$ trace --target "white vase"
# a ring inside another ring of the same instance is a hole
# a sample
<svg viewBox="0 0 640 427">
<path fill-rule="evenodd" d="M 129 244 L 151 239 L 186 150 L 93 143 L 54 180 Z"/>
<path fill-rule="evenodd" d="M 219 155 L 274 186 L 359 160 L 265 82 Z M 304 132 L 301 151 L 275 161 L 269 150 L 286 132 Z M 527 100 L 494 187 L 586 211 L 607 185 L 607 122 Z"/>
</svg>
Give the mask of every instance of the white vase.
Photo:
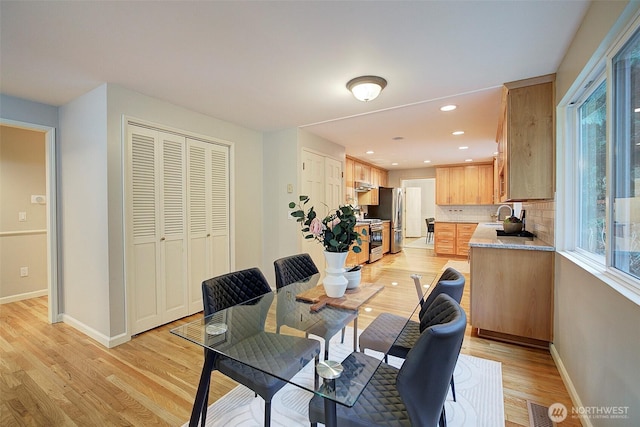
<svg viewBox="0 0 640 427">
<path fill-rule="evenodd" d="M 327 297 L 338 298 L 343 296 L 347 287 L 348 281 L 344 275 L 345 270 L 344 266 L 347 258 L 348 252 L 332 252 L 324 251 L 325 258 L 327 265 L 326 270 L 325 268 L 326 275 L 323 280 L 323 284 Z"/>
</svg>

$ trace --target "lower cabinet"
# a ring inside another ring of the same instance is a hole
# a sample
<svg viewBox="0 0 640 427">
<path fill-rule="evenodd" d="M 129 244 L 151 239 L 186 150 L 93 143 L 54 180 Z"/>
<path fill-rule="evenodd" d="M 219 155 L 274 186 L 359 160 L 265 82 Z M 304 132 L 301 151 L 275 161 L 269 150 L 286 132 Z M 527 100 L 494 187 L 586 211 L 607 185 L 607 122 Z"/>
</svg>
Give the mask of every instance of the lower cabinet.
<svg viewBox="0 0 640 427">
<path fill-rule="evenodd" d="M 436 222 L 434 228 L 434 250 L 437 255 L 444 255 L 467 256 L 469 249 L 469 242 L 477 226 L 477 223 L 458 223 Z"/>
<path fill-rule="evenodd" d="M 390 222 L 388 221 L 383 222 L 382 240 L 383 254 L 390 252 L 390 236 L 391 238 L 390 229 Z"/>
<path fill-rule="evenodd" d="M 356 225 L 355 230 L 361 234 L 362 230 L 366 230 L 366 236 L 361 236 L 362 243 L 360 246 L 361 252 L 357 254 L 350 249 L 346 260 L 345 265 L 350 266 L 363 264 L 369 262 L 369 242 L 368 238 L 369 232 L 369 224 L 365 225 Z"/>
<path fill-rule="evenodd" d="M 547 348 L 553 337 L 553 274 L 554 252 L 544 251 L 471 247 L 471 323 L 480 336 L 539 347 Z"/>
</svg>

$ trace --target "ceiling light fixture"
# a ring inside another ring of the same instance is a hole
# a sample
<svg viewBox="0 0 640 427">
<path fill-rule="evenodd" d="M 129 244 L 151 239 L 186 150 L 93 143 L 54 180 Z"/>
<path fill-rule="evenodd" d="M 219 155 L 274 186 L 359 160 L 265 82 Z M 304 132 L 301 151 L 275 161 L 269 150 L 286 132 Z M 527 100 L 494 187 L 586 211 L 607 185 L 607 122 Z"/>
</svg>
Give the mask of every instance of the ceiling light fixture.
<svg viewBox="0 0 640 427">
<path fill-rule="evenodd" d="M 424 160 L 423 163 L 431 163 L 431 160 Z"/>
<path fill-rule="evenodd" d="M 383 78 L 376 76 L 362 76 L 353 79 L 348 82 L 346 86 L 349 91 L 351 91 L 355 98 L 361 101 L 366 102 L 370 101 L 376 98 L 387 85 L 387 81 Z"/>
<path fill-rule="evenodd" d="M 446 105 L 441 107 L 440 110 L 444 112 L 452 111 L 456 109 L 457 107 L 457 106 L 452 104 L 450 105 Z"/>
<path fill-rule="evenodd" d="M 457 148 L 459 148 L 459 150 L 466 150 L 470 147 L 466 146 L 461 146 Z"/>
<path fill-rule="evenodd" d="M 374 154 L 374 151 L 370 150 L 366 151 L 366 154 Z"/>
<path fill-rule="evenodd" d="M 462 135 L 466 132 L 462 131 L 456 131 L 452 132 L 452 135 L 459 136 L 457 135 Z"/>
<path fill-rule="evenodd" d="M 473 162 L 473 159 L 465 159 L 465 162 Z"/>
</svg>

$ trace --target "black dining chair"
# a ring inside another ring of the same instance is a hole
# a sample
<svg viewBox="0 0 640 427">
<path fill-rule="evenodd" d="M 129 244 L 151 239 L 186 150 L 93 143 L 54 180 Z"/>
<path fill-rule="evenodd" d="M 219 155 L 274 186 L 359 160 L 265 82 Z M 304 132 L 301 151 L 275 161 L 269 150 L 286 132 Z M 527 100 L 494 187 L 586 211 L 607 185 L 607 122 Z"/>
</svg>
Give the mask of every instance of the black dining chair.
<svg viewBox="0 0 640 427">
<path fill-rule="evenodd" d="M 380 365 L 358 399 L 352 407 L 336 405 L 337 421 L 340 426 L 356 426 L 360 427 L 383 426 L 446 426 L 445 402 L 451 377 L 454 371 L 464 337 L 466 325 L 466 314 L 459 304 L 448 295 L 442 293 L 435 300 L 424 315 L 423 321 L 425 328 L 407 355 L 402 367 L 398 369 L 385 363 Z M 325 422 L 324 405 L 323 398 L 317 395 L 309 402 L 309 419 L 312 427 Z M 371 361 L 372 357 L 361 353 L 354 352 L 343 361 L 343 365 L 359 365 L 364 371 L 369 366 L 375 366 Z M 336 379 L 336 391 L 341 388 L 341 382 L 347 383 L 354 380 L 346 376 Z"/>
<path fill-rule="evenodd" d="M 281 258 L 274 261 L 275 274 L 276 278 L 276 286 L 278 290 L 293 283 L 303 280 L 320 272 L 319 271 L 308 252 L 303 254 L 295 255 Z M 340 331 L 342 331 L 341 342 L 344 342 L 346 325 L 357 318 L 357 313 L 344 310 L 327 310 L 323 313 L 322 320 L 314 324 L 310 327 L 304 329 L 307 336 L 310 334 L 323 338 L 325 343 L 324 360 L 328 359 L 329 355 L 329 345 L 330 339 Z M 288 310 L 282 304 L 278 304 L 277 309 L 277 331 L 279 331 L 281 326 L 285 325 L 296 328 L 297 319 L 290 318 L 296 314 Z"/>
<path fill-rule="evenodd" d="M 222 310 L 244 303 L 247 305 L 234 308 L 234 327 L 227 332 L 237 338 L 229 340 L 235 344 L 225 350 L 225 354 L 242 354 L 244 358 L 252 358 L 257 363 L 263 364 L 265 369 L 276 373 L 281 378 L 291 378 L 299 371 L 300 367 L 313 360 L 317 362 L 320 351 L 319 341 L 303 338 L 265 332 L 264 327 L 270 304 L 261 303 L 259 310 L 255 308 L 259 297 L 273 299 L 273 292 L 261 271 L 257 267 L 226 274 L 206 280 L 202 284 L 204 311 L 205 316 L 211 316 Z M 269 427 L 271 416 L 271 401 L 274 395 L 287 383 L 283 380 L 224 356 L 216 355 L 212 370 L 216 369 L 237 382 L 246 386 L 264 399 L 265 403 L 264 425 Z M 261 357 L 261 353 L 282 348 L 289 349 L 280 360 L 270 362 L 270 358 Z M 201 426 L 205 425 L 208 402 L 205 396 L 201 419 Z M 207 389 L 206 396 L 210 393 Z"/>
<path fill-rule="evenodd" d="M 433 240 L 434 232 L 434 228 L 435 218 L 431 217 L 425 219 L 426 223 L 427 233 L 426 239 L 426 243 L 428 243 Z"/>
<path fill-rule="evenodd" d="M 422 332 L 419 322 L 412 320 L 407 321 L 404 317 L 388 313 L 381 313 L 359 336 L 359 349 L 363 352 L 367 349 L 385 353 L 385 362 L 389 355 L 404 359 Z M 466 280 L 463 274 L 449 266 L 439 278 L 434 288 L 428 295 L 425 300 L 421 300 L 421 307 L 419 315 L 419 320 L 423 317 L 425 312 L 440 294 L 446 294 L 453 298 L 456 302 L 460 303 L 464 290 Z M 451 382 L 453 401 L 457 401 L 453 376 Z M 396 336 L 396 331 L 406 323 L 406 325 L 399 336 Z"/>
</svg>

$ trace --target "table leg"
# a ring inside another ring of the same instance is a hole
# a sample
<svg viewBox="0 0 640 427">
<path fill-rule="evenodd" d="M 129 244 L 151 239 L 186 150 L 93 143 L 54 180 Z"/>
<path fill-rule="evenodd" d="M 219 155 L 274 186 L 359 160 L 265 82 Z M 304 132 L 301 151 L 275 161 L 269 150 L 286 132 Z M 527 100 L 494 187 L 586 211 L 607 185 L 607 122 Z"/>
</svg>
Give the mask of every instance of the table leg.
<svg viewBox="0 0 640 427">
<path fill-rule="evenodd" d="M 357 325 L 358 321 L 358 317 L 356 316 L 354 319 L 353 323 L 354 327 L 353 338 L 353 351 L 358 351 L 357 348 L 357 332 L 358 330 Z"/>
<path fill-rule="evenodd" d="M 199 383 L 189 423 L 189 427 L 197 427 L 199 420 L 207 401 L 207 396 L 211 379 L 211 374 L 213 367 L 215 357 L 215 353 L 205 348 L 205 358 Z"/>
</svg>

